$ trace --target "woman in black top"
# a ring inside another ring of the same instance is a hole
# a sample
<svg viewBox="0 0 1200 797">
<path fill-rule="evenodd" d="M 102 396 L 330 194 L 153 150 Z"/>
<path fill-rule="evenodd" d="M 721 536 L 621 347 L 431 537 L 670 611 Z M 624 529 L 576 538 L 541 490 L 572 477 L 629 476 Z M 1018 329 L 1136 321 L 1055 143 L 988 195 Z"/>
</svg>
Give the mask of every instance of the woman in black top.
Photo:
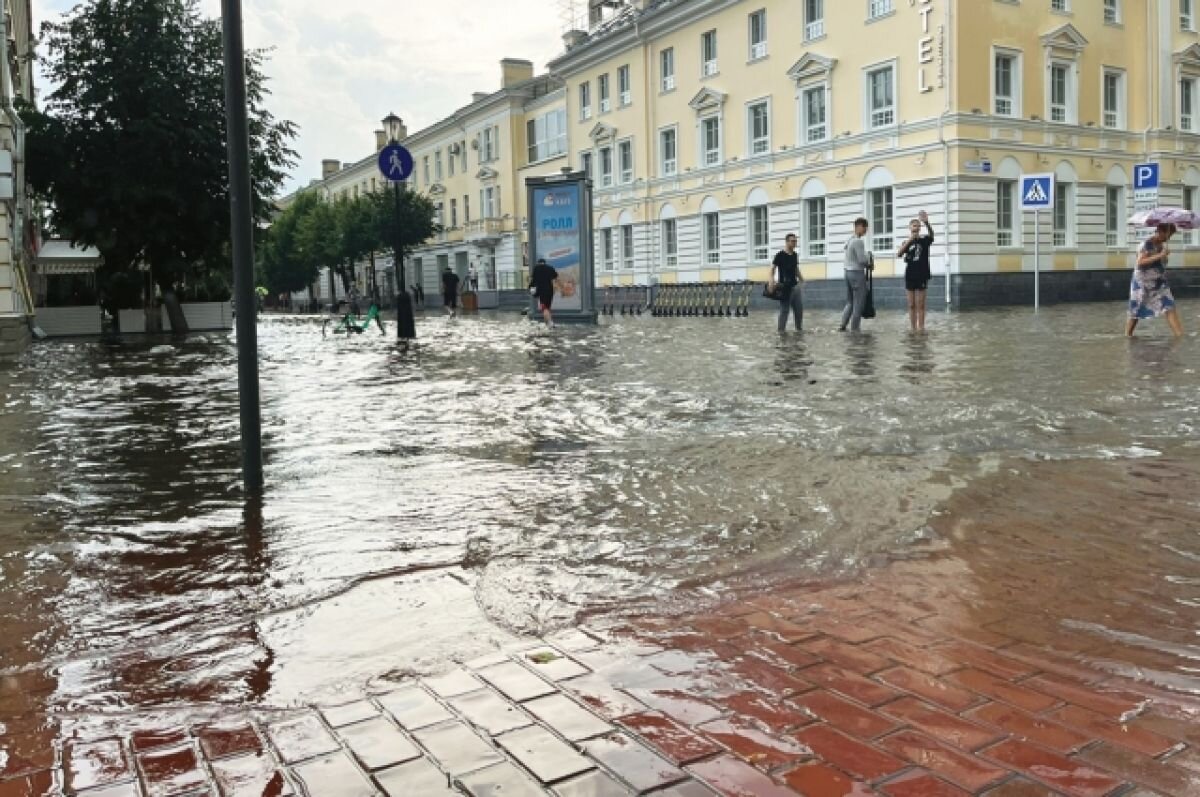
<svg viewBox="0 0 1200 797">
<path fill-rule="evenodd" d="M 903 258 L 906 264 L 905 271 L 905 283 L 911 330 L 916 331 L 924 331 L 925 325 L 927 284 L 931 277 L 930 252 L 934 239 L 934 234 L 926 212 L 922 209 L 915 220 L 910 221 L 910 236 L 898 250 L 897 256 Z M 922 224 L 927 234 L 922 235 Z"/>
</svg>

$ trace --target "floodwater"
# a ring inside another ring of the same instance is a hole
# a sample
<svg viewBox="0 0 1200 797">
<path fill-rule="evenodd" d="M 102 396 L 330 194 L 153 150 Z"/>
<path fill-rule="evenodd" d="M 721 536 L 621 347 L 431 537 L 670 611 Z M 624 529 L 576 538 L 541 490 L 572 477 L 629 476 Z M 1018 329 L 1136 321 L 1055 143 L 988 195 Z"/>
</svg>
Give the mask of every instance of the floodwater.
<svg viewBox="0 0 1200 797">
<path fill-rule="evenodd" d="M 413 349 L 375 333 L 325 339 L 312 318 L 265 317 L 259 325 L 267 486 L 262 502 L 247 504 L 240 493 L 235 344 L 231 335 L 203 333 L 182 341 L 54 342 L 35 345 L 22 366 L 0 372 L 0 720 L 11 728 L 51 713 L 115 712 L 185 704 L 282 706 L 329 701 L 488 652 L 516 637 L 569 626 L 581 613 L 704 596 L 779 579 L 831 578 L 938 541 L 974 540 L 982 573 L 1062 572 L 1061 585 L 1096 583 L 1070 552 L 1100 563 L 1102 578 L 1134 585 L 1116 591 L 1143 613 L 1196 617 L 1200 554 L 1196 527 L 1164 509 L 1171 494 L 1196 511 L 1200 468 L 1200 342 L 1167 340 L 1163 325 L 1146 324 L 1139 340 L 1121 337 L 1121 306 L 1113 304 L 933 316 L 926 336 L 910 336 L 898 314 L 878 320 L 861 337 L 836 333 L 833 313 L 811 312 L 804 336 L 775 334 L 773 314 L 739 319 L 615 318 L 596 328 L 544 330 L 512 316 L 422 320 Z M 1167 684 L 1191 677 L 1200 648 L 1110 619 L 1110 638 L 1137 632 Z M 1042 555 L 1009 556 L 1031 516 L 1054 533 L 1024 535 Z M 1154 531 L 1146 556 L 1128 561 L 1122 539 Z M 1075 621 L 1074 633 L 1094 633 L 1099 618 Z"/>
</svg>

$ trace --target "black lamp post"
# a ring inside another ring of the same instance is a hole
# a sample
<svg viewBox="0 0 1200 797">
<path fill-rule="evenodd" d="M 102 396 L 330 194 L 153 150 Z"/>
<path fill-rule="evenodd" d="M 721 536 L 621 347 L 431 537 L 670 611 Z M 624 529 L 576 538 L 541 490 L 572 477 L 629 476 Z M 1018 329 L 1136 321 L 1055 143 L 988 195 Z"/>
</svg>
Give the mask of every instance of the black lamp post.
<svg viewBox="0 0 1200 797">
<path fill-rule="evenodd" d="M 397 293 L 397 336 L 401 339 L 416 339 L 414 314 L 411 297 L 408 290 L 402 248 L 400 181 L 393 181 L 394 200 L 395 204 L 394 257 L 399 286 Z M 403 130 L 402 120 L 392 112 L 381 121 L 391 144 L 398 144 Z"/>
</svg>

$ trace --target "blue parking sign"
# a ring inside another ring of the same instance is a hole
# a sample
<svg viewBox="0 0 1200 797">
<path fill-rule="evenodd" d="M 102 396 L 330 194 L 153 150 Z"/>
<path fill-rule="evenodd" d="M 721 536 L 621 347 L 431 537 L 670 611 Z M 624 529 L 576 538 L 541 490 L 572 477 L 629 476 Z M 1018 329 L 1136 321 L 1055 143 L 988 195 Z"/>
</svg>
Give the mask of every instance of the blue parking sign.
<svg viewBox="0 0 1200 797">
<path fill-rule="evenodd" d="M 1035 211 L 1052 209 L 1054 201 L 1054 173 L 1049 173 L 1042 174 L 1022 175 L 1019 182 L 1021 197 L 1020 205 L 1023 211 Z"/>
<path fill-rule="evenodd" d="M 1159 186 L 1159 174 L 1160 176 L 1159 164 L 1155 163 L 1137 164 L 1134 168 L 1134 190 L 1156 190 Z"/>
</svg>

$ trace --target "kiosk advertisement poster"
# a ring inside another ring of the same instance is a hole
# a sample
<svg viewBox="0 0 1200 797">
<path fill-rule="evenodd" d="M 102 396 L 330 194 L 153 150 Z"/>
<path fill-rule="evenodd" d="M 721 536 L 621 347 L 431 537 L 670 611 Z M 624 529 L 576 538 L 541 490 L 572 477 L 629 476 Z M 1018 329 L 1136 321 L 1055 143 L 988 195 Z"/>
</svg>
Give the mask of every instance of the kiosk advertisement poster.
<svg viewBox="0 0 1200 797">
<path fill-rule="evenodd" d="M 590 216 L 585 179 L 567 178 L 530 178 L 527 183 L 529 197 L 531 226 L 530 269 L 542 258 L 558 272 L 558 285 L 553 310 L 585 315 L 593 311 L 590 295 L 592 290 Z"/>
</svg>

